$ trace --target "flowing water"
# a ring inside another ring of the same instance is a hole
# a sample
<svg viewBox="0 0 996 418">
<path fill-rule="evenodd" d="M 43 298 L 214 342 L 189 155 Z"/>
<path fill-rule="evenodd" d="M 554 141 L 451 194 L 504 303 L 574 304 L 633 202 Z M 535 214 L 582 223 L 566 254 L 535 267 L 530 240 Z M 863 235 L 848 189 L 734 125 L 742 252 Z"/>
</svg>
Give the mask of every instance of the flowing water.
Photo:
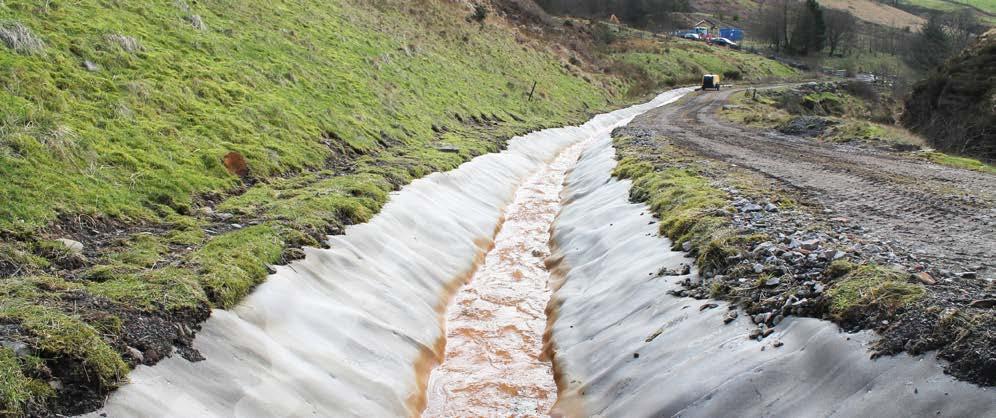
<svg viewBox="0 0 996 418">
<path fill-rule="evenodd" d="M 417 416 L 424 410 L 465 415 L 545 415 L 557 395 L 548 365 L 539 359 L 545 323 L 543 313 L 548 297 L 541 259 L 546 250 L 550 220 L 557 211 L 563 170 L 574 162 L 577 151 L 563 153 L 573 145 L 594 139 L 608 140 L 610 131 L 651 108 L 676 100 L 691 89 L 669 91 L 650 102 L 597 116 L 584 125 L 543 130 L 510 140 L 506 152 L 480 156 L 452 171 L 429 175 L 392 194 L 390 202 L 368 223 L 347 228 L 345 235 L 329 237 L 329 249 L 306 249 L 306 258 L 281 267 L 233 310 L 215 310 L 199 331 L 193 345 L 206 359 L 195 363 L 174 355 L 153 367 L 139 366 L 128 376 L 131 383 L 113 393 L 95 417 L 178 417 L 335 416 L 390 417 Z M 449 359 L 433 379 L 432 400 L 425 399 L 428 368 L 442 358 L 447 332 L 442 326 L 447 306 L 459 307 L 450 313 Z M 467 291 L 452 306 L 453 290 L 480 269 Z M 480 308 L 480 315 L 494 315 L 492 324 L 459 315 Z M 473 370 L 459 376 L 446 373 L 479 360 Z M 470 401 L 496 398 L 491 407 Z M 523 286 L 514 288 L 498 277 L 503 276 Z M 504 215 L 506 219 L 501 236 L 495 236 Z"/>
<path fill-rule="evenodd" d="M 556 399 L 557 390 L 549 362 L 543 358 L 543 336 L 547 322 L 544 310 L 551 294 L 548 284 L 549 274 L 544 265 L 544 259 L 549 253 L 550 225 L 559 211 L 565 174 L 576 162 L 587 141 L 566 148 L 551 164 L 532 175 L 518 190 L 512 203 L 506 208 L 505 221 L 482 265 L 456 296 L 447 313 L 446 349 L 444 362 L 431 373 L 428 388 L 428 404 L 423 416 L 487 416 L 500 411 L 505 415 L 526 416 L 546 416 Z"/>
</svg>

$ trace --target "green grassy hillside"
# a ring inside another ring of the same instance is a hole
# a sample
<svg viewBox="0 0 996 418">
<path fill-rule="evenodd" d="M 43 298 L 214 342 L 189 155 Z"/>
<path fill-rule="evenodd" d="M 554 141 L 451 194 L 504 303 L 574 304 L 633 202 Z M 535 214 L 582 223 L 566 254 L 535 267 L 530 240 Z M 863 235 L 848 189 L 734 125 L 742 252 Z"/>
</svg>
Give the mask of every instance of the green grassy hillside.
<svg viewBox="0 0 996 418">
<path fill-rule="evenodd" d="M 510 136 L 541 128 L 579 122 L 598 112 L 639 100 L 653 90 L 624 72 L 589 73 L 555 52 L 563 50 L 526 37 L 494 14 L 482 22 L 472 20 L 467 5 L 431 0 L 302 0 L 100 1 L 49 2 L 6 0 L 0 8 L 0 226 L 0 415 L 76 413 L 92 410 L 138 363 L 153 364 L 177 347 L 180 354 L 196 360 L 190 341 L 211 307 L 230 308 L 267 277 L 267 266 L 302 256 L 300 246 L 319 246 L 325 235 L 371 218 L 387 200 L 388 192 L 430 172 L 451 169 L 477 155 L 500 150 Z M 670 67 L 651 87 L 697 78 L 704 65 Z M 667 65 L 668 59 L 642 56 L 647 66 Z M 700 60 L 692 51 L 691 61 L 724 59 L 714 53 Z M 732 61 L 760 59 L 730 54 Z M 781 76 L 782 69 L 757 68 Z"/>
<path fill-rule="evenodd" d="M 905 0 L 903 3 L 934 10 L 943 11 L 950 11 L 957 10 L 966 6 L 970 6 L 990 14 L 996 14 L 996 1 L 992 0 Z"/>
<path fill-rule="evenodd" d="M 656 83 L 655 88 L 685 84 L 694 84 L 699 82 L 703 73 L 724 74 L 724 83 L 741 81 L 758 81 L 768 79 L 790 79 L 800 76 L 795 70 L 781 63 L 756 55 L 716 46 L 711 46 L 701 42 L 678 39 L 674 39 L 668 42 L 641 40 L 633 40 L 621 42 L 611 48 L 611 56 L 616 62 L 639 68 L 643 71 Z"/>
</svg>

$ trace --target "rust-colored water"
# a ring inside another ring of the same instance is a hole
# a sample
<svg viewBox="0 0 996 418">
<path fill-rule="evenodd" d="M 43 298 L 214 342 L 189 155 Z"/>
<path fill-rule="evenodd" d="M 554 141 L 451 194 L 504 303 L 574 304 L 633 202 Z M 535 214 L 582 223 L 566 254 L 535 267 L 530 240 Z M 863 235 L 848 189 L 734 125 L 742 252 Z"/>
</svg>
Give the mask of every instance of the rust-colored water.
<svg viewBox="0 0 996 418">
<path fill-rule="evenodd" d="M 543 358 L 543 336 L 547 322 L 544 312 L 551 293 L 548 285 L 549 274 L 544 267 L 543 259 L 549 255 L 549 228 L 560 208 L 560 196 L 566 171 L 574 165 L 586 143 L 581 143 L 566 149 L 550 164 L 530 177 L 517 192 L 514 201 L 506 210 L 504 224 L 495 238 L 494 248 L 486 255 L 484 262 L 463 288 L 455 295 L 446 315 L 447 323 L 445 360 L 429 376 L 425 417 L 516 416 L 547 416 L 556 399 L 557 390 L 549 362 Z"/>
</svg>

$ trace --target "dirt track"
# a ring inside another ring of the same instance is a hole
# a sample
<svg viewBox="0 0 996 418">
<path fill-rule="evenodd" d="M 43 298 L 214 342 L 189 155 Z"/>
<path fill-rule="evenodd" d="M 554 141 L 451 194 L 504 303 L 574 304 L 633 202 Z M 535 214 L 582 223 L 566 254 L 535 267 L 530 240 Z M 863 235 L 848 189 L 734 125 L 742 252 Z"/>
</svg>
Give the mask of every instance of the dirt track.
<svg viewBox="0 0 996 418">
<path fill-rule="evenodd" d="M 636 119 L 629 127 L 649 130 L 670 137 L 674 144 L 689 149 L 705 156 L 751 169 L 781 182 L 828 209 L 833 217 L 843 217 L 865 229 L 868 235 L 895 242 L 896 246 L 941 268 L 956 271 L 977 271 L 982 278 L 996 277 L 996 176 L 972 171 L 945 167 L 885 152 L 858 148 L 854 146 L 830 144 L 737 126 L 717 117 L 718 108 L 738 89 L 719 92 L 698 92 L 679 103 L 652 111 Z"/>
</svg>

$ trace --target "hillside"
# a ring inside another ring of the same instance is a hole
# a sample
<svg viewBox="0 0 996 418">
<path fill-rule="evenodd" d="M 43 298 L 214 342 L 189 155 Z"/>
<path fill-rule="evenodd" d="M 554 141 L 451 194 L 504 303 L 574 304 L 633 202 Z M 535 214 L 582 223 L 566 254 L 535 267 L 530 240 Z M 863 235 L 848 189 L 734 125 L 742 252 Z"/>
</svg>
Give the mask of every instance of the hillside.
<svg viewBox="0 0 996 418">
<path fill-rule="evenodd" d="M 211 308 L 231 308 L 268 276 L 268 266 L 303 257 L 302 246 L 323 246 L 325 236 L 370 219 L 388 201 L 388 193 L 430 172 L 451 169 L 475 156 L 500 150 L 513 135 L 546 127 L 577 123 L 596 113 L 638 101 L 662 87 L 695 80 L 702 71 L 739 72 L 744 79 L 794 75 L 787 67 L 752 55 L 640 40 L 638 48 L 625 39 L 637 35 L 617 29 L 612 41 L 589 52 L 596 25 L 550 26 L 546 18 L 528 22 L 516 10 L 521 1 L 496 2 L 477 14 L 468 3 L 446 1 L 276 0 L 264 2 L 233 0 L 149 2 L 84 0 L 70 3 L 14 0 L 0 3 L 0 101 L 4 115 L 0 123 L 0 339 L 0 415 L 74 414 L 94 409 L 136 364 L 153 364 L 174 352 L 194 361 L 200 357 L 189 345 Z M 662 61 L 671 65 L 665 70 L 654 70 Z"/>
<path fill-rule="evenodd" d="M 925 23 L 924 18 L 889 5 L 871 0 L 821 0 L 820 4 L 825 7 L 838 10 L 849 11 L 861 20 L 870 23 L 900 29 L 907 29 L 915 30 Z"/>
<path fill-rule="evenodd" d="M 933 72 L 924 80 L 917 83 L 906 102 L 902 120 L 904 125 L 928 138 L 932 146 L 942 151 L 971 156 L 990 161 L 996 160 L 996 80 L 996 28 L 982 36 L 977 42 Z"/>
</svg>

